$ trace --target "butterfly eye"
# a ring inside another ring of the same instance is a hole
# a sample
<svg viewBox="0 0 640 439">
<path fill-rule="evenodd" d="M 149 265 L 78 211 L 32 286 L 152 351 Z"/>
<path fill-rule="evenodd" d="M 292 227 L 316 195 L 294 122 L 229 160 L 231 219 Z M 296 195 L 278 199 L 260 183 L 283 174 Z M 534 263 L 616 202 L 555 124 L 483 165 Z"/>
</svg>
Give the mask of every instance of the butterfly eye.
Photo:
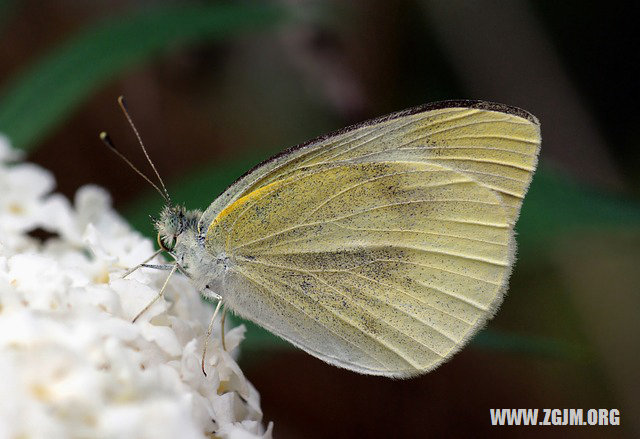
<svg viewBox="0 0 640 439">
<path fill-rule="evenodd" d="M 165 251 L 170 252 L 174 249 L 176 242 L 176 238 L 172 236 L 173 237 L 164 237 L 159 233 L 157 236 L 157 240 L 159 247 L 163 249 Z"/>
</svg>

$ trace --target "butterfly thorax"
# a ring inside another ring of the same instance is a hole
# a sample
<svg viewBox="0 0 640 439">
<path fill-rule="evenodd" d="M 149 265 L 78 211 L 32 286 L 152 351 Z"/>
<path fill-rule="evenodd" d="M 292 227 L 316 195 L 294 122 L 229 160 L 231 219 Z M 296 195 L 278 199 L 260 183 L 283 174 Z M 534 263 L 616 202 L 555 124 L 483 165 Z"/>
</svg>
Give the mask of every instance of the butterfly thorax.
<svg viewBox="0 0 640 439">
<path fill-rule="evenodd" d="M 161 248 L 171 254 L 182 269 L 187 274 L 200 292 L 207 297 L 207 288 L 217 294 L 222 295 L 219 287 L 220 283 L 220 278 L 224 270 L 224 263 L 206 250 L 199 236 L 198 224 L 202 215 L 200 210 L 187 210 L 182 206 L 166 206 L 163 210 L 159 219 L 155 221 L 155 227 L 158 233 L 158 243 Z"/>
</svg>

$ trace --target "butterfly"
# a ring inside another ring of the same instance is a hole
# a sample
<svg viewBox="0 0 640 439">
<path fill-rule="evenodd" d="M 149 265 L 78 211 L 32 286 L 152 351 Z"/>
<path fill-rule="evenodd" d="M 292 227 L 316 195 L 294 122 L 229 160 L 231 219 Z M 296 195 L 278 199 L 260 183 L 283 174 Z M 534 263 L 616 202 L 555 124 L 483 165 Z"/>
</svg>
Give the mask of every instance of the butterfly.
<svg viewBox="0 0 640 439">
<path fill-rule="evenodd" d="M 173 268 L 185 272 L 204 297 L 217 299 L 225 308 L 257 324 L 325 362 L 363 374 L 402 378 L 424 374 L 448 360 L 495 314 L 504 297 L 515 258 L 514 226 L 537 164 L 541 141 L 539 120 L 524 109 L 482 101 L 446 101 L 420 106 L 354 125 L 291 148 L 254 167 L 225 190 L 203 213 L 168 203 L 155 223 L 160 247 L 177 261 Z"/>
</svg>

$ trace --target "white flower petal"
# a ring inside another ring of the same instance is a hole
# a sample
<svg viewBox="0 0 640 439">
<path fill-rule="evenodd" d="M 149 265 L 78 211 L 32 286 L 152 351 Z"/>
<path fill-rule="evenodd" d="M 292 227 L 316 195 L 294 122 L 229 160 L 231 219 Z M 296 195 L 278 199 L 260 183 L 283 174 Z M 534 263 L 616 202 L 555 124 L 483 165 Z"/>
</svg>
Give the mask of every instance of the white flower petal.
<svg viewBox="0 0 640 439">
<path fill-rule="evenodd" d="M 226 438 L 271 438 L 272 424 L 264 431 L 258 393 L 246 379 L 233 358 L 244 335 L 244 326 L 226 332 L 227 351 L 222 350 L 218 324 L 211 338 L 206 360 L 207 377 L 201 371 L 203 336 L 212 313 L 212 307 L 204 304 L 188 280 L 178 273 L 172 276 L 163 295 L 134 324 L 131 319 L 156 298 L 169 273 L 141 268 L 123 280 L 124 271 L 153 253 L 153 243 L 131 229 L 110 206 L 110 196 L 103 190 L 92 185 L 78 190 L 73 205 L 58 194 L 48 195 L 54 184 L 51 174 L 34 165 L 18 164 L 7 166 L 6 162 L 18 158 L 4 137 L 0 136 L 0 377 L 0 437 L 106 437 L 201 438 L 212 434 Z M 43 243 L 25 234 L 37 226 L 56 235 Z"/>
<path fill-rule="evenodd" d="M 28 163 L 22 163 L 5 169 L 6 177 L 11 183 L 11 187 L 14 192 L 10 194 L 5 194 L 5 196 L 11 196 L 14 198 L 21 198 L 36 199 L 42 197 L 51 191 L 55 185 L 55 181 L 51 173 L 36 165 Z"/>
<path fill-rule="evenodd" d="M 6 136 L 0 133 L 0 163 L 3 163 L 15 161 L 20 159 L 25 155 L 22 151 L 11 148 L 9 140 Z"/>
</svg>

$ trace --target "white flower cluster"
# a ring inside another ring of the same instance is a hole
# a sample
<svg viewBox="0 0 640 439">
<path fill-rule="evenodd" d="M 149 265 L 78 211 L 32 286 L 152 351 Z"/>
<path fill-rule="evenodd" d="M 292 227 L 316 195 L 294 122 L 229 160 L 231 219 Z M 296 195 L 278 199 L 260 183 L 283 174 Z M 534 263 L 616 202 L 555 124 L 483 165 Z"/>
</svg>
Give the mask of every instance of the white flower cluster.
<svg viewBox="0 0 640 439">
<path fill-rule="evenodd" d="M 213 333 L 206 361 L 208 376 L 203 375 L 200 364 L 203 336 L 212 313 L 211 307 L 202 304 L 198 293 L 182 275 L 173 275 L 165 292 L 165 299 L 158 301 L 133 324 L 131 319 L 155 297 L 166 278 L 167 272 L 142 268 L 123 280 L 125 270 L 147 258 L 153 251 L 152 243 L 132 230 L 111 208 L 108 194 L 98 187 L 87 186 L 77 192 L 73 207 L 62 195 L 50 194 L 55 182 L 50 173 L 32 164 L 17 162 L 18 154 L 10 148 L 6 139 L 0 135 L 0 438 L 69 438 L 73 437 L 126 438 L 271 438 L 272 423 L 265 431 L 257 392 L 246 379 L 232 356 L 244 335 L 244 326 L 226 332 L 226 352 L 221 346 L 219 333 Z M 54 235 L 43 242 L 27 234 L 38 227 Z"/>
</svg>

